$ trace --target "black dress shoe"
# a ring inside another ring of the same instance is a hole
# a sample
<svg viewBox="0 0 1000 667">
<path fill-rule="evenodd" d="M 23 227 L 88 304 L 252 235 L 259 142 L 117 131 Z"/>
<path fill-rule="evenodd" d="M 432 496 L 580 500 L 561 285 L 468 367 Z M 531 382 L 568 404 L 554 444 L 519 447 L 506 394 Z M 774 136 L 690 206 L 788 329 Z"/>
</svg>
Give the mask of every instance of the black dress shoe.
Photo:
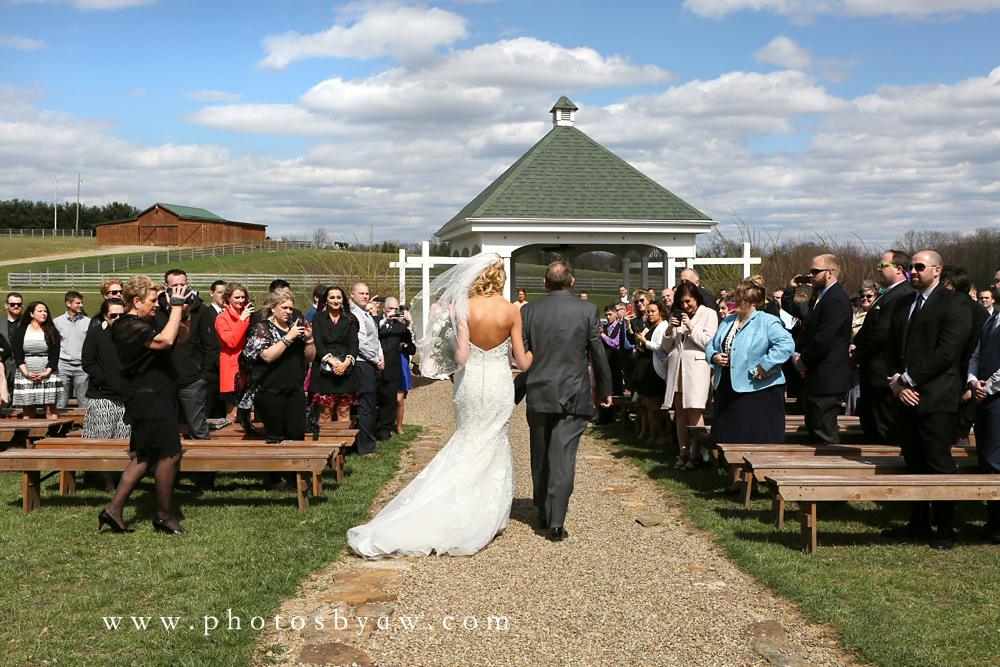
<svg viewBox="0 0 1000 667">
<path fill-rule="evenodd" d="M 931 548 L 938 550 L 951 550 L 955 544 L 955 535 L 954 531 L 947 531 L 937 530 L 934 534 L 930 544 Z"/>
<path fill-rule="evenodd" d="M 929 541 L 934 537 L 930 526 L 921 526 L 908 523 L 901 526 L 892 528 L 888 528 L 881 531 L 881 535 L 888 538 Z"/>
<path fill-rule="evenodd" d="M 549 540 L 553 542 L 560 542 L 567 538 L 569 534 L 560 526 L 550 528 Z"/>
</svg>

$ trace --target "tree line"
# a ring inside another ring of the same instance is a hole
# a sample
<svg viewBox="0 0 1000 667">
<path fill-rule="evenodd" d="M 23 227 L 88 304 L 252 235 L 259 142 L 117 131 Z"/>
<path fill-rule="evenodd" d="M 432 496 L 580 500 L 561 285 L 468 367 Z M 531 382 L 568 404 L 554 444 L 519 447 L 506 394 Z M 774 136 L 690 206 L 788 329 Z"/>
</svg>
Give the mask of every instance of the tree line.
<svg viewBox="0 0 1000 667">
<path fill-rule="evenodd" d="M 52 229 L 54 219 L 54 207 L 52 202 L 13 199 L 0 201 L 0 228 L 19 229 Z M 81 204 L 79 208 L 79 230 L 93 229 L 97 224 L 130 218 L 138 215 L 141 210 L 129 204 L 120 202 L 113 202 L 98 206 L 90 206 Z M 58 229 L 72 229 L 76 227 L 77 206 L 75 202 L 63 202 L 58 205 Z"/>
</svg>

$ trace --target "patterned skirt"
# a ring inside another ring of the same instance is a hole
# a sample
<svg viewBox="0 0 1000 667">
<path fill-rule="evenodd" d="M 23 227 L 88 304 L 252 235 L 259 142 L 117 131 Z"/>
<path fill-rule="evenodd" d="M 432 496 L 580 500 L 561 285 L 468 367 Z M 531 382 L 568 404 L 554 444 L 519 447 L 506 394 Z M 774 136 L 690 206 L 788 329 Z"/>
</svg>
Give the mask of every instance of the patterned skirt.
<svg viewBox="0 0 1000 667">
<path fill-rule="evenodd" d="M 91 399 L 88 405 L 83 426 L 83 438 L 114 439 L 129 439 L 131 435 L 131 426 L 123 422 L 125 408 L 123 403 L 114 400 L 100 398 L 102 399 Z"/>
<path fill-rule="evenodd" d="M 12 399 L 12 405 L 16 407 L 26 407 L 56 404 L 61 394 L 64 390 L 62 380 L 55 369 L 49 378 L 41 382 L 34 382 L 22 375 L 19 371 L 15 371 L 15 381 Z M 40 373 L 45 371 L 48 361 L 46 356 L 27 356 L 24 361 L 29 373 Z"/>
</svg>

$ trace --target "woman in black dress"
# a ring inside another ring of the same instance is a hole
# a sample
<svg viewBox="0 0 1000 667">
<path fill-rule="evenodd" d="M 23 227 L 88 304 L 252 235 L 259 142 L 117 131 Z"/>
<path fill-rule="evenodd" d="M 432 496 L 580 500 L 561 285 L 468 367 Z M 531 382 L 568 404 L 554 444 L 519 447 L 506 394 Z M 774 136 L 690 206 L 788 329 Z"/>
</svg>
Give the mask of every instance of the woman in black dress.
<svg viewBox="0 0 1000 667">
<path fill-rule="evenodd" d="M 131 460 L 123 473 L 111 502 L 99 515 L 99 527 L 107 524 L 114 533 L 128 532 L 123 517 L 123 508 L 130 494 L 149 469 L 153 467 L 158 508 L 152 524 L 155 531 L 174 534 L 184 531 L 172 512 L 172 494 L 181 452 L 178 422 L 176 372 L 170 356 L 173 344 L 186 342 L 188 331 L 188 307 L 185 303 L 188 292 L 185 286 L 173 286 L 168 292 L 170 316 L 162 330 L 157 329 L 154 318 L 157 306 L 158 289 L 146 275 L 134 275 L 125 285 L 123 297 L 127 311 L 112 325 L 111 334 L 127 385 L 124 420 L 132 428 L 129 445 Z"/>
<path fill-rule="evenodd" d="M 245 409 L 253 408 L 263 423 L 266 441 L 270 443 L 304 439 L 307 402 L 304 387 L 306 369 L 316 356 L 311 326 L 302 319 L 292 320 L 294 301 L 291 291 L 280 289 L 271 293 L 262 311 L 262 320 L 251 328 L 243 353 L 253 364 L 239 407 Z M 278 490 L 286 490 L 279 476 L 272 475 L 272 486 Z"/>
<path fill-rule="evenodd" d="M 317 310 L 312 322 L 316 353 L 312 365 L 310 388 L 313 393 L 312 405 L 319 409 L 320 420 L 332 420 L 336 409 L 336 421 L 349 421 L 351 406 L 358 404 L 359 380 L 353 369 L 359 350 L 359 324 L 357 318 L 345 307 L 346 297 L 343 289 L 339 285 L 326 288 L 321 305 L 325 303 L 325 309 Z"/>
</svg>

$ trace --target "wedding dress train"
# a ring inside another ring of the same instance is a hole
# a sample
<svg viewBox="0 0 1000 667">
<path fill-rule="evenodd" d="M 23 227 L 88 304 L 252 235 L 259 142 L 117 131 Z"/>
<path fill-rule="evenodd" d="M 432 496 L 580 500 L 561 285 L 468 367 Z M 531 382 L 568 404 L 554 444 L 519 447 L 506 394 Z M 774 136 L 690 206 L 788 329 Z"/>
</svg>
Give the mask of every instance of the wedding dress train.
<svg viewBox="0 0 1000 667">
<path fill-rule="evenodd" d="M 450 440 L 418 476 L 369 523 L 348 530 L 348 543 L 357 554 L 369 558 L 438 554 L 471 555 L 480 550 L 506 528 L 510 513 L 514 483 L 513 461 L 507 434 L 514 403 L 513 383 L 508 358 L 508 341 L 488 350 L 483 350 L 470 343 L 468 361 L 455 373 L 453 395 L 456 429 Z"/>
</svg>

